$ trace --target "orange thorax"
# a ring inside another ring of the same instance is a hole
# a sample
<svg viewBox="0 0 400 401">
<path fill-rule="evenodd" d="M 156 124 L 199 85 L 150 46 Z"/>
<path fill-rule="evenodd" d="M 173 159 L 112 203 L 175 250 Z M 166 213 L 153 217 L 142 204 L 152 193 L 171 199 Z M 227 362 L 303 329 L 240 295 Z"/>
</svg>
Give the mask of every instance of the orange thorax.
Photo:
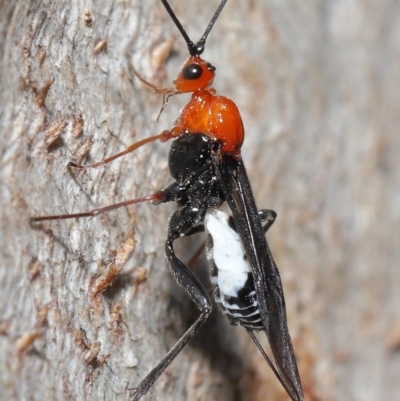
<svg viewBox="0 0 400 401">
<path fill-rule="evenodd" d="M 215 140 L 220 141 L 222 146 L 221 150 L 225 153 L 238 154 L 244 139 L 244 130 L 242 120 L 238 109 L 235 103 L 229 99 L 223 96 L 216 96 L 214 89 L 199 89 L 194 92 L 190 101 L 181 112 L 181 115 L 176 122 L 175 126 L 171 130 L 172 136 L 176 137 L 184 133 L 199 133 L 204 134 Z"/>
</svg>

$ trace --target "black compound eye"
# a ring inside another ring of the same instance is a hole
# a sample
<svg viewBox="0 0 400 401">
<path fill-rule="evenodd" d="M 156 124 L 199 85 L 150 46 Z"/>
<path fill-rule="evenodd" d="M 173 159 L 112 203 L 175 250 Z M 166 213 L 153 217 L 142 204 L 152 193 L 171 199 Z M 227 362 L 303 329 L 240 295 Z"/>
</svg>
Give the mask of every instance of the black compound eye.
<svg viewBox="0 0 400 401">
<path fill-rule="evenodd" d="M 183 78 L 189 80 L 195 80 L 199 78 L 200 78 L 203 73 L 203 69 L 200 65 L 196 64 L 189 64 L 183 68 L 182 73 Z"/>
</svg>

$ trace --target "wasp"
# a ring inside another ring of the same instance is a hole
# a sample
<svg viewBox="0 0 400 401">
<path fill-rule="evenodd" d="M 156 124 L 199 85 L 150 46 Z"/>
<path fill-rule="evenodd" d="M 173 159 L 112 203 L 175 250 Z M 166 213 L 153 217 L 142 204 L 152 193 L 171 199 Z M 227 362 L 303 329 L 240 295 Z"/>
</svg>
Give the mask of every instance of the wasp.
<svg viewBox="0 0 400 401">
<path fill-rule="evenodd" d="M 131 200 L 83 213 L 32 218 L 33 222 L 93 216 L 124 206 L 150 201 L 156 204 L 176 202 L 177 206 L 169 221 L 165 246 L 165 253 L 169 269 L 174 279 L 196 306 L 201 314 L 166 355 L 135 388 L 132 400 L 139 401 L 147 392 L 171 362 L 198 331 L 213 310 L 211 297 L 195 274 L 178 258 L 174 250 L 175 240 L 203 231 L 208 233 L 206 249 L 214 298 L 228 318 L 230 324 L 243 326 L 292 400 L 300 401 L 304 398 L 296 361 L 288 328 L 284 295 L 280 276 L 264 234 L 275 221 L 276 213 L 270 210 L 258 210 L 242 158 L 241 149 L 244 139 L 244 128 L 239 110 L 233 101 L 224 96 L 217 95 L 212 86 L 216 70 L 214 66 L 201 58 L 207 38 L 227 1 L 222 0 L 200 40 L 196 43 L 192 42 L 171 8 L 167 0 L 160 0 L 187 44 L 190 56 L 174 82 L 174 88 L 158 89 L 140 77 L 140 79 L 164 95 L 163 109 L 171 96 L 182 93 L 192 93 L 190 101 L 183 109 L 174 126 L 158 135 L 136 142 L 125 150 L 103 161 L 89 165 L 78 165 L 70 162 L 68 167 L 85 169 L 105 164 L 152 141 L 173 139 L 169 153 L 169 170 L 174 182 L 164 189 L 146 197 Z M 256 337 L 255 332 L 262 332 L 266 334 L 272 354 L 272 359 L 267 354 Z M 228 205 L 229 213 L 223 210 L 224 205 Z"/>
</svg>

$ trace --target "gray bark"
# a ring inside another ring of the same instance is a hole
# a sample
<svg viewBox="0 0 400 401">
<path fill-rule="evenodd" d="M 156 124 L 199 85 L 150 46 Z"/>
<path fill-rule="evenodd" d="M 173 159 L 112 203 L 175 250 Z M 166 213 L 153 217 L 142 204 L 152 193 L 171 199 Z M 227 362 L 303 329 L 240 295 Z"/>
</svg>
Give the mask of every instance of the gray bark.
<svg viewBox="0 0 400 401">
<path fill-rule="evenodd" d="M 28 222 L 30 216 L 78 212 L 152 193 L 170 182 L 167 167 L 168 144 L 151 144 L 106 166 L 84 172 L 71 172 L 65 167 L 69 161 L 94 162 L 123 150 L 127 145 L 171 127 L 187 97 L 174 97 L 156 124 L 161 100 L 130 74 L 128 60 L 147 79 L 159 86 L 169 86 L 187 56 L 185 45 L 158 1 L 48 1 L 4 1 L 0 3 L 0 211 L 0 400 L 126 400 L 132 389 L 176 342 L 196 313 L 169 275 L 163 253 L 167 221 L 173 205 L 139 205 L 90 219 L 47 222 L 33 229 Z M 243 154 L 259 207 L 277 210 L 278 219 L 268 235 L 284 284 L 290 327 L 307 400 L 397 400 L 400 388 L 399 282 L 400 170 L 397 166 L 400 149 L 400 3 L 388 0 L 362 1 L 230 1 L 211 33 L 204 57 L 217 67 L 216 89 L 239 104 L 247 134 Z M 144 400 L 246 400 L 285 399 L 281 388 L 242 329 L 229 327 L 220 315 L 187 347 L 154 386 Z M 184 2 L 170 1 L 192 38 L 199 38 L 219 1 Z M 96 290 L 114 271 L 121 269 L 110 288 L 96 294 Z M 191 239 L 184 247 L 195 250 L 201 240 Z"/>
</svg>

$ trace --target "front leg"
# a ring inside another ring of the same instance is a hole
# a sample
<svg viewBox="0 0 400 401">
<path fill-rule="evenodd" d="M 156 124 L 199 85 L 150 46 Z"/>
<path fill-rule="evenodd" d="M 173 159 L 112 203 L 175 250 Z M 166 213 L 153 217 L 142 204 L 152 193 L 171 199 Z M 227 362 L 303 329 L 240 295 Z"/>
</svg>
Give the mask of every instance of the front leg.
<svg viewBox="0 0 400 401">
<path fill-rule="evenodd" d="M 212 310 L 212 302 L 207 292 L 201 283 L 188 267 L 183 264 L 176 256 L 173 247 L 173 243 L 176 239 L 190 231 L 197 222 L 200 221 L 203 213 L 197 208 L 191 207 L 176 210 L 172 215 L 169 223 L 167 240 L 165 246 L 165 251 L 170 270 L 174 278 L 178 284 L 195 304 L 201 314 L 193 324 L 152 371 L 143 379 L 136 389 L 131 401 L 138 401 L 146 393 L 172 361 L 197 332 L 202 324 L 207 320 Z"/>
</svg>

